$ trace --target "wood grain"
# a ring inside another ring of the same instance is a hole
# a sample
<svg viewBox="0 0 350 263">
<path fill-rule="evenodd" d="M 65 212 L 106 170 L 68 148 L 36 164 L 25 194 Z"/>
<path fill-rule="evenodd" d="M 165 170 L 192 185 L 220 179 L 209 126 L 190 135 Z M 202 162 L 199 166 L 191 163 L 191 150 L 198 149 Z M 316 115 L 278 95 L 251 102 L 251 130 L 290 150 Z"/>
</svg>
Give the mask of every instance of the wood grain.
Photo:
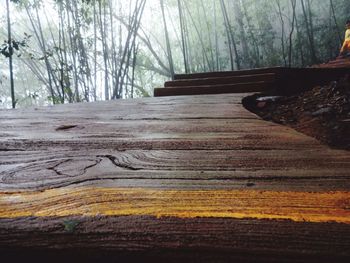
<svg viewBox="0 0 350 263">
<path fill-rule="evenodd" d="M 350 192 L 336 192 L 318 193 L 296 192 L 260 191 L 252 190 L 173 190 L 131 189 L 79 187 L 55 189 L 38 192 L 5 194 L 0 195 L 0 218 L 33 217 L 90 216 L 104 215 L 111 216 L 144 216 L 190 218 L 235 218 L 274 219 L 286 219 L 298 222 L 334 222 L 350 224 Z"/>
<path fill-rule="evenodd" d="M 80 258 L 91 248 L 91 257 L 95 257 L 103 250 L 106 255 L 105 260 L 118 256 L 126 261 L 142 259 L 147 252 L 150 260 L 161 262 L 171 257 L 176 262 L 194 257 L 200 261 L 254 261 L 258 258 L 270 262 L 292 261 L 328 261 L 332 259 L 344 260 L 350 257 L 349 225 L 350 152 L 331 149 L 315 140 L 286 127 L 266 122 L 243 108 L 241 101 L 247 94 L 218 95 L 169 97 L 54 106 L 54 107 L 0 111 L 0 247 L 3 255 L 14 256 L 16 250 L 32 256 L 42 253 L 49 256 L 81 250 Z M 65 228 L 76 221 L 80 223 L 70 232 Z M 135 255 L 129 251 L 143 251 Z"/>
<path fill-rule="evenodd" d="M 168 217 L 164 218 L 157 218 L 149 216 L 106 216 L 84 217 L 23 218 L 9 219 L 0 219 L 0 251 L 3 259 L 16 260 L 27 260 L 33 258 L 41 263 L 47 260 L 58 262 L 94 261 L 157 262 L 182 262 L 282 262 L 347 262 L 350 257 L 349 245 L 350 241 L 350 225 L 335 223 L 315 223 L 268 220 L 217 218 L 204 218 L 188 219 Z M 68 232 L 66 226 L 70 221 L 77 224 L 73 231 Z"/>
</svg>

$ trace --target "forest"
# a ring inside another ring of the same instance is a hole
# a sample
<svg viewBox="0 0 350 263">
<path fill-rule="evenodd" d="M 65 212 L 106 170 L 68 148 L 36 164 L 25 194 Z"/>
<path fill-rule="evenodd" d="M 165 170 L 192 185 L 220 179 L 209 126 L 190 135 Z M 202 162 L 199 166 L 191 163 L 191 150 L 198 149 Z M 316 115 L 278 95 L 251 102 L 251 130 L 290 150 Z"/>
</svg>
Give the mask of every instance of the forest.
<svg viewBox="0 0 350 263">
<path fill-rule="evenodd" d="M 0 16 L 0 108 L 23 107 L 141 97 L 151 96 L 154 88 L 162 85 L 164 81 L 170 79 L 177 73 L 235 70 L 275 66 L 296 67 L 303 67 L 328 61 L 338 55 L 344 37 L 345 25 L 350 7 L 350 1 L 346 0 L 189 0 L 48 0 L 3 0 Z"/>
</svg>

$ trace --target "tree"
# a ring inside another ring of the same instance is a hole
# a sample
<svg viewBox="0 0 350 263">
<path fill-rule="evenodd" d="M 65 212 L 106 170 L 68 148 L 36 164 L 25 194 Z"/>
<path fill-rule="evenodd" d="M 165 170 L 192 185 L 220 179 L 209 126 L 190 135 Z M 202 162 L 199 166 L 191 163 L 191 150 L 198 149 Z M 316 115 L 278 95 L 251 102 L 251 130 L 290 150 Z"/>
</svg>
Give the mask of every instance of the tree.
<svg viewBox="0 0 350 263">
<path fill-rule="evenodd" d="M 236 42 L 233 31 L 228 15 L 226 7 L 224 0 L 220 0 L 221 8 L 224 20 L 225 27 L 226 31 L 228 44 L 230 53 L 231 70 L 234 70 L 234 63 L 235 61 L 236 67 L 238 70 L 241 68 L 240 63 L 240 58 L 238 53 L 238 49 L 236 43 Z M 234 59 L 233 54 L 234 52 L 235 57 Z M 233 46 L 233 51 L 232 49 Z"/>
<path fill-rule="evenodd" d="M 12 41 L 11 22 L 9 0 L 6 0 L 7 21 L 8 25 L 8 39 L 7 46 L 6 48 L 2 50 L 2 54 L 3 54 L 9 58 L 9 66 L 10 78 L 11 94 L 12 104 L 12 108 L 15 108 L 16 106 L 15 93 L 14 83 L 13 70 L 13 58 L 12 60 L 13 52 L 13 46 L 14 48 Z"/>
<path fill-rule="evenodd" d="M 169 36 L 167 23 L 166 20 L 164 6 L 164 0 L 160 0 L 160 4 L 162 15 L 163 22 L 164 26 L 164 31 L 166 44 L 167 54 L 168 61 L 172 79 L 174 79 L 175 72 L 174 71 L 174 66 L 172 54 L 172 50 L 171 49 Z"/>
</svg>

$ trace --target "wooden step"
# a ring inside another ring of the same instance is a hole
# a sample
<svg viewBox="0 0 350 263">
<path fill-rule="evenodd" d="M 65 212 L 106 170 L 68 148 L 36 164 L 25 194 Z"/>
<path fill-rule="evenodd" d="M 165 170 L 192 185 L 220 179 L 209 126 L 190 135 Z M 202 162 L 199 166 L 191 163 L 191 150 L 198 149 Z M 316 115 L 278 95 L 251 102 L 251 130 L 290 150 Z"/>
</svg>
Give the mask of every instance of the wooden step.
<svg viewBox="0 0 350 263">
<path fill-rule="evenodd" d="M 307 90 L 318 85 L 324 85 L 332 81 L 336 81 L 350 73 L 349 65 L 347 63 L 343 64 L 329 64 L 325 67 L 318 65 L 312 68 L 283 68 L 281 67 L 236 71 L 216 72 L 176 75 L 174 81 L 170 81 L 165 83 L 166 88 L 159 88 L 154 90 L 154 96 L 198 95 L 203 94 L 238 93 L 272 91 L 277 95 L 293 95 Z"/>
<path fill-rule="evenodd" d="M 326 69 L 333 68 L 333 69 L 338 68 L 350 68 L 350 63 L 348 62 L 340 62 L 336 63 L 328 64 L 321 65 L 318 67 Z"/>
<path fill-rule="evenodd" d="M 177 74 L 174 76 L 174 80 L 191 79 L 210 78 L 231 77 L 235 76 L 252 75 L 260 74 L 273 73 L 279 73 L 285 70 L 287 70 L 287 68 L 279 67 L 273 67 L 269 68 L 263 68 L 246 70 L 230 71 L 209 72 L 198 73 L 188 74 Z"/>
<path fill-rule="evenodd" d="M 215 85 L 192 86 L 182 87 L 176 87 L 156 88 L 154 91 L 154 97 L 169 96 L 192 95 L 214 94 L 237 93 L 260 92 L 268 91 L 274 87 L 274 82 L 267 82 L 260 81 L 262 82 L 239 83 L 237 84 Z"/>
<path fill-rule="evenodd" d="M 266 74 L 246 75 L 237 76 L 223 77 L 209 78 L 189 79 L 185 79 L 165 82 L 165 87 L 178 87 L 199 86 L 218 85 L 233 84 L 246 83 L 266 81 L 269 82 L 275 81 L 277 77 L 276 73 L 264 73 Z"/>
</svg>

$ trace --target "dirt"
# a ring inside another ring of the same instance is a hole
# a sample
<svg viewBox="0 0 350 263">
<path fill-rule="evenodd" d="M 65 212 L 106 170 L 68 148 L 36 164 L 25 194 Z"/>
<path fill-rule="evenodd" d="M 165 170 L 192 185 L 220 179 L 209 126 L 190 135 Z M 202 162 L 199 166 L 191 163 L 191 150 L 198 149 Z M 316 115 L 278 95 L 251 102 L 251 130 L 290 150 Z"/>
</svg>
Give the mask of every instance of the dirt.
<svg viewBox="0 0 350 263">
<path fill-rule="evenodd" d="M 332 82 L 325 86 L 318 86 L 297 95 L 289 96 L 273 96 L 266 94 L 261 94 L 252 96 L 245 99 L 244 103 L 247 108 L 261 117 L 266 120 L 285 125 L 291 127 L 300 132 L 313 137 L 326 144 L 334 148 L 350 150 L 350 75 L 340 80 Z"/>
</svg>

